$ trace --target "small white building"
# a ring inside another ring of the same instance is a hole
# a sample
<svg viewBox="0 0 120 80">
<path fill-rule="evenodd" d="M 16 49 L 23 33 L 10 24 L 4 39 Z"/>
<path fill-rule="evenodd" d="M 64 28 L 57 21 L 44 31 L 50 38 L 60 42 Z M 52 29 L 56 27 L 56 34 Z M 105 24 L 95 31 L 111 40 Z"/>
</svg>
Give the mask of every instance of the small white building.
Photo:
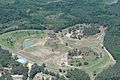
<svg viewBox="0 0 120 80">
<path fill-rule="evenodd" d="M 28 64 L 28 61 L 25 59 L 20 58 L 22 59 L 18 59 L 15 61 L 19 62 L 24 65 Z"/>
<path fill-rule="evenodd" d="M 79 59 L 77 58 L 81 59 L 84 57 L 82 56 L 74 56 L 71 58 L 75 59 Z"/>
<path fill-rule="evenodd" d="M 23 80 L 22 77 L 23 79 L 23 75 L 11 75 L 13 79 L 14 80 Z"/>
<path fill-rule="evenodd" d="M 0 71 L 0 78 L 2 75 L 3 71 Z"/>
</svg>

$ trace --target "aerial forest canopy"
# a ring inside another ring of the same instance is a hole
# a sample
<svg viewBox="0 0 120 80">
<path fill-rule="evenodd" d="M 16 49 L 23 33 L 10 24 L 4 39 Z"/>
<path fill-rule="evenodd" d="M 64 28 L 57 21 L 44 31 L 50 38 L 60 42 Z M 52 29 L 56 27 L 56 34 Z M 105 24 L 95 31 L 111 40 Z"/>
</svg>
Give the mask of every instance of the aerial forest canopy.
<svg viewBox="0 0 120 80">
<path fill-rule="evenodd" d="M 54 0 L 56 1 L 48 0 L 9 0 L 1 0 L 0 3 L 0 32 L 1 34 L 7 32 L 20 29 L 52 29 L 56 31 L 57 32 L 62 29 L 66 28 L 79 23 L 97 23 L 101 25 L 108 26 L 119 26 L 120 24 L 119 22 L 120 18 L 120 9 L 119 11 L 120 4 L 120 0 L 117 4 L 113 4 L 111 5 L 104 3 L 107 1 L 105 0 L 59 0 L 61 1 Z"/>
<path fill-rule="evenodd" d="M 0 80 L 13 80 L 10 75 L 23 75 L 23 78 L 21 79 L 26 80 L 28 76 L 28 67 L 26 66 L 22 66 L 24 65 L 16 61 L 16 59 L 13 55 L 12 57 L 12 53 L 8 52 L 10 51 L 4 50 L 0 45 L 0 71 L 4 71 L 5 72 L 1 75 L 3 76 L 0 76 Z M 9 71 L 5 70 L 5 68 L 11 68 L 11 70 Z"/>
<path fill-rule="evenodd" d="M 120 19 L 120 0 L 117 3 L 117 0 L 0 0 L 0 34 L 2 34 L 8 32 L 18 30 L 29 29 L 46 30 L 44 29 L 53 30 L 56 32 L 61 31 L 61 30 L 74 25 L 76 24 L 85 23 L 90 24 L 88 23 L 103 25 L 101 26 L 107 27 L 106 34 L 104 40 L 104 44 L 107 49 L 113 56 L 117 62 L 116 63 L 114 66 L 111 66 L 107 69 L 106 69 L 98 75 L 97 76 L 95 79 L 96 80 L 120 80 L 120 69 L 119 71 L 120 63 Z M 10 56 L 12 55 L 10 54 L 5 54 L 3 55 L 8 55 L 8 59 L 12 60 Z M 8 66 L 8 63 L 4 63 L 3 66 Z"/>
</svg>

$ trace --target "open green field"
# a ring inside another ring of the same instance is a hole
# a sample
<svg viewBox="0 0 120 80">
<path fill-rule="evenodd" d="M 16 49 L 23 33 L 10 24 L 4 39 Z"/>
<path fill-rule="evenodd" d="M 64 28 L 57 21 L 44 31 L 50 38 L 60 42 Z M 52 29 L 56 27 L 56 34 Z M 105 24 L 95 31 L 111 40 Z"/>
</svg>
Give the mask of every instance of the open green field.
<svg viewBox="0 0 120 80">
<path fill-rule="evenodd" d="M 22 49 L 23 41 L 24 43 L 25 39 L 36 39 L 45 37 L 46 36 L 42 34 L 45 33 L 43 31 L 35 30 L 20 30 L 16 31 L 10 32 L 0 35 L 0 44 L 1 44 L 9 48 L 14 49 L 20 49 L 18 48 Z"/>
</svg>

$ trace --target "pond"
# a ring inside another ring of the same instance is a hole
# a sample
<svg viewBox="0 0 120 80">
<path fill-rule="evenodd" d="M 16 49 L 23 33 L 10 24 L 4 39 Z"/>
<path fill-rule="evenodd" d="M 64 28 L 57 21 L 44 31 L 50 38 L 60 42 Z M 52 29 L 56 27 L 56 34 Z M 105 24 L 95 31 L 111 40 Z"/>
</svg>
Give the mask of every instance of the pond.
<svg viewBox="0 0 120 80">
<path fill-rule="evenodd" d="M 23 48 L 29 47 L 33 45 L 36 41 L 35 39 L 26 39 L 23 43 Z"/>
</svg>

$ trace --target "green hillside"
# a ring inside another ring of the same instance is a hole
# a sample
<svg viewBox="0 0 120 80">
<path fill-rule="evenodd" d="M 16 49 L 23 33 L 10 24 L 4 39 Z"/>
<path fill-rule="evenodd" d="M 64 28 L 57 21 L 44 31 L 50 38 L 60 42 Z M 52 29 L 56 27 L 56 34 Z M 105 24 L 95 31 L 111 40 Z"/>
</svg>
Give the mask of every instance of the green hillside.
<svg viewBox="0 0 120 80">
<path fill-rule="evenodd" d="M 120 64 L 120 19 L 120 0 L 119 1 L 115 0 L 0 0 L 0 34 L 2 34 L 13 31 L 20 30 L 54 30 L 54 32 L 58 32 L 71 26 L 73 26 L 77 24 L 84 24 L 82 23 L 91 24 L 98 24 L 102 26 L 106 27 L 106 34 L 104 40 L 104 44 L 107 49 L 112 55 L 116 61 L 116 63 L 115 65 L 105 69 L 104 71 L 99 74 L 94 77 L 96 77 L 95 80 L 120 80 L 120 68 L 119 70 Z"/>
<path fill-rule="evenodd" d="M 110 6 L 105 4 L 100 0 L 90 0 L 92 1 L 86 0 L 54 0 L 56 1 L 50 0 L 12 0 L 1 0 L 0 3 L 0 33 L 2 33 L 20 29 L 54 29 L 56 32 L 67 27 L 80 23 L 96 23 L 107 26 L 119 25 L 120 23 L 110 23 L 119 20 L 119 11 L 116 10 L 120 8 L 113 9 L 111 10 L 112 6 L 111 8 Z M 119 5 L 115 5 L 118 6 L 119 8 Z"/>
</svg>

